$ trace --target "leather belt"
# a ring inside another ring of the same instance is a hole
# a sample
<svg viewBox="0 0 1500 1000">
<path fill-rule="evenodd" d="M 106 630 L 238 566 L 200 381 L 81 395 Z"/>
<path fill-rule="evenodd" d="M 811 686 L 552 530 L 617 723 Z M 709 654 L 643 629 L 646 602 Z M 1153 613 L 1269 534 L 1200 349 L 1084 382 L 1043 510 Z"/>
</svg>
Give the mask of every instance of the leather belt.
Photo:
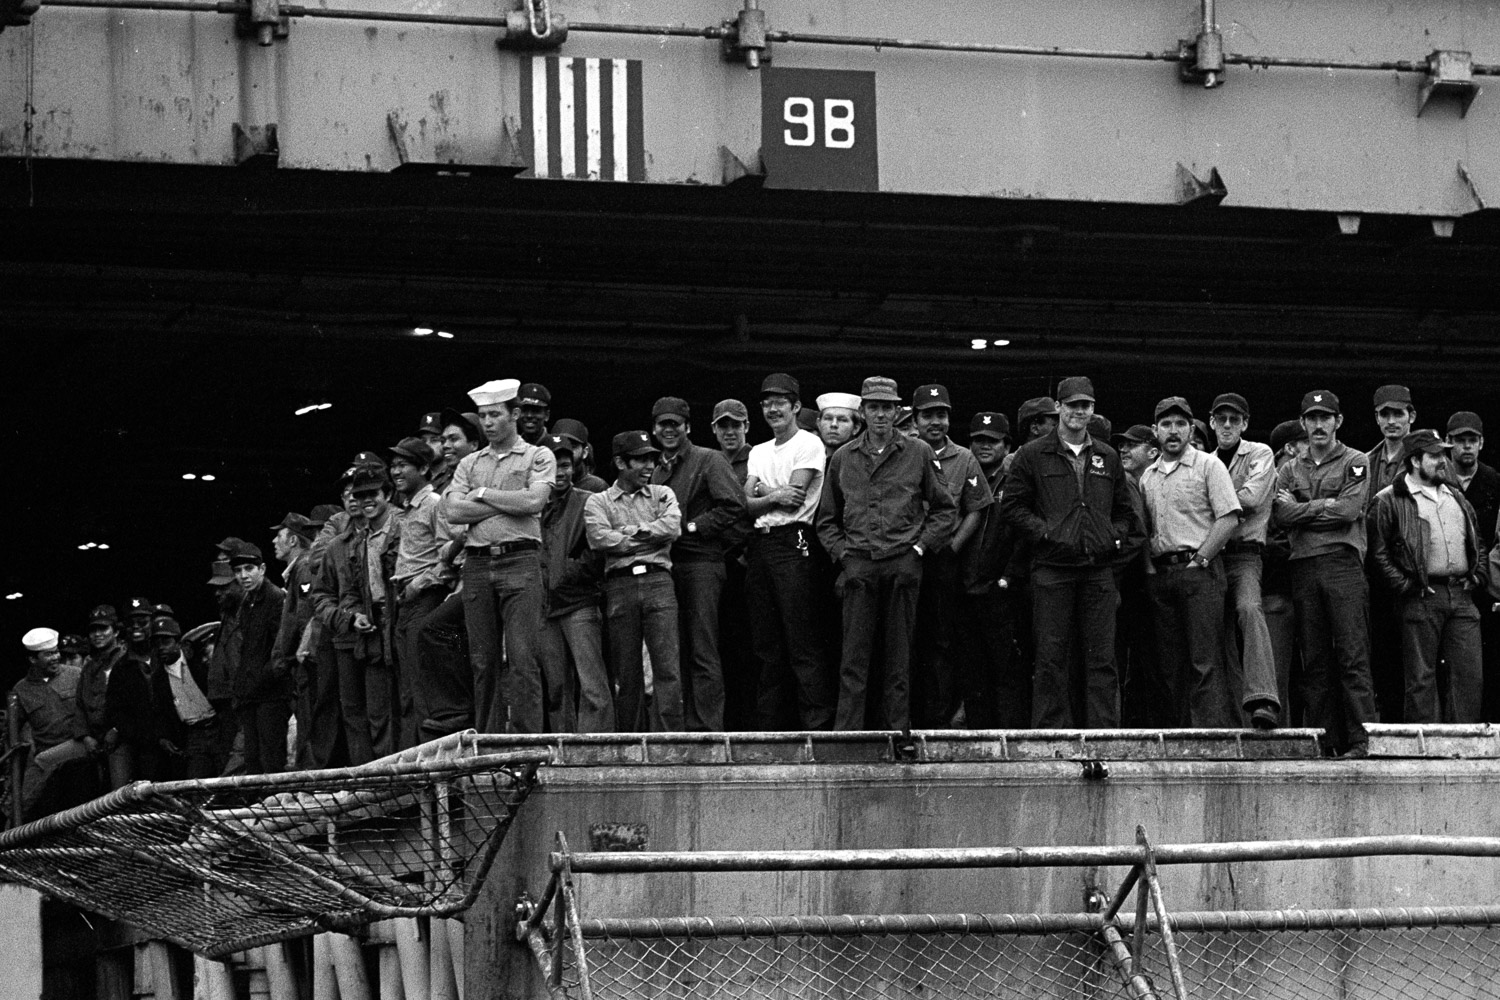
<svg viewBox="0 0 1500 1000">
<path fill-rule="evenodd" d="M 609 578 L 640 576 L 660 572 L 669 572 L 668 567 L 659 564 L 652 563 L 648 564 L 637 564 L 608 570 L 605 575 Z"/>
<path fill-rule="evenodd" d="M 1458 586 L 1462 587 L 1467 585 L 1467 578 L 1456 576 L 1428 576 L 1427 581 L 1429 586 Z"/>
<path fill-rule="evenodd" d="M 465 547 L 468 553 L 485 554 L 495 557 L 522 551 L 535 550 L 540 548 L 540 542 L 532 539 L 520 539 L 513 541 L 488 545 L 470 545 Z"/>
<path fill-rule="evenodd" d="M 1151 562 L 1156 566 L 1160 567 L 1187 564 L 1192 561 L 1197 555 L 1196 551 L 1179 550 L 1152 557 Z"/>
<path fill-rule="evenodd" d="M 783 525 L 759 527 L 755 529 L 759 534 L 767 535 L 797 531 L 811 531 L 813 526 L 805 522 L 798 521 Z"/>
<path fill-rule="evenodd" d="M 1235 554 L 1246 553 L 1261 554 L 1264 549 L 1264 543 L 1246 540 L 1227 542 L 1221 551 L 1227 554 Z"/>
</svg>

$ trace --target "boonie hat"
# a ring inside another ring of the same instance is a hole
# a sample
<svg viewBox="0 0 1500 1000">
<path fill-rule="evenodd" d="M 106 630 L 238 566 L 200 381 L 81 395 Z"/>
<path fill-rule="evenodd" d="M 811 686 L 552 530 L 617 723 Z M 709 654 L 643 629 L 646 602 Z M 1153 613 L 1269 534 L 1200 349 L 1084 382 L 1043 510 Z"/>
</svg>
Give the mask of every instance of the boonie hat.
<svg viewBox="0 0 1500 1000">
<path fill-rule="evenodd" d="M 623 456 L 632 457 L 650 453 L 659 454 L 660 450 L 655 446 L 647 432 L 641 430 L 621 432 L 615 435 L 612 441 L 612 454 L 617 457 Z"/>
<path fill-rule="evenodd" d="M 1333 392 L 1324 389 L 1310 391 L 1302 399 L 1300 414 L 1304 415 L 1310 412 L 1320 411 L 1337 415 L 1341 412 L 1339 399 Z"/>
</svg>

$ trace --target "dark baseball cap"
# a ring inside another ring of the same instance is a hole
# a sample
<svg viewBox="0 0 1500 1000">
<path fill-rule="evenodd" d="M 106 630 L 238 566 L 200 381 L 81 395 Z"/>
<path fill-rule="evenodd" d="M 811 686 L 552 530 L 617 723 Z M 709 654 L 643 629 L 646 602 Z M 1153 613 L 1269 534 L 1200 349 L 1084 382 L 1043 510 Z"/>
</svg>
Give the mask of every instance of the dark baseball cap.
<svg viewBox="0 0 1500 1000">
<path fill-rule="evenodd" d="M 156 606 L 155 603 L 144 597 L 131 598 L 127 603 L 125 613 L 128 617 L 144 613 L 147 614 L 154 614 Z M 244 543 L 248 546 L 250 543 Z"/>
<path fill-rule="evenodd" d="M 1482 436 L 1484 432 L 1481 418 L 1476 413 L 1469 411 L 1460 411 L 1453 414 L 1448 420 L 1446 430 L 1447 435 L 1451 436 L 1462 433 L 1471 433 Z"/>
<path fill-rule="evenodd" d="M 458 426 L 471 441 L 480 442 L 483 438 L 482 427 L 477 413 L 460 412 L 452 408 L 444 408 L 439 415 L 441 428 L 445 429 L 449 426 Z"/>
<path fill-rule="evenodd" d="M 1114 441 L 1123 441 L 1130 445 L 1149 443 L 1155 444 L 1157 439 L 1152 428 L 1146 425 L 1139 424 L 1131 426 L 1114 437 Z"/>
<path fill-rule="evenodd" d="M 64 655 L 86 655 L 89 646 L 83 637 L 75 634 L 63 634 L 58 641 L 58 651 Z"/>
<path fill-rule="evenodd" d="M 572 460 L 574 443 L 560 434 L 550 434 L 544 436 L 540 443 L 556 454 L 566 454 Z"/>
<path fill-rule="evenodd" d="M 1177 412 L 1184 416 L 1191 422 L 1194 418 L 1194 414 L 1187 400 L 1179 395 L 1161 399 L 1155 406 L 1153 419 L 1159 422 L 1164 415 L 1173 412 Z"/>
<path fill-rule="evenodd" d="M 551 399 L 550 391 L 544 386 L 538 383 L 532 383 L 528 382 L 521 385 L 517 391 L 515 406 L 532 405 L 530 406 L 550 407 Z"/>
<path fill-rule="evenodd" d="M 1058 395 L 1057 400 L 1060 405 L 1084 400 L 1095 402 L 1094 388 L 1091 381 L 1088 377 L 1070 377 L 1062 380 L 1058 388 Z"/>
<path fill-rule="evenodd" d="M 1373 397 L 1374 409 L 1378 410 L 1395 405 L 1405 408 L 1414 406 L 1409 388 L 1396 384 L 1380 386 L 1375 392 Z"/>
<path fill-rule="evenodd" d="M 661 397 L 654 403 L 651 415 L 654 420 L 663 415 L 671 415 L 680 417 L 685 421 L 690 420 L 690 407 L 687 401 L 678 397 Z"/>
<path fill-rule="evenodd" d="M 419 421 L 418 434 L 430 433 L 441 435 L 444 426 L 443 415 L 441 411 L 425 413 Z"/>
<path fill-rule="evenodd" d="M 1086 428 L 1088 434 L 1095 439 L 1107 441 L 1112 437 L 1112 422 L 1105 416 L 1095 413 L 1090 419 Z"/>
<path fill-rule="evenodd" d="M 1017 426 L 1024 427 L 1032 420 L 1039 416 L 1058 416 L 1058 404 L 1052 397 L 1044 396 L 1025 400 L 1018 411 Z"/>
<path fill-rule="evenodd" d="M 377 452 L 366 450 L 357 453 L 352 460 L 351 465 L 360 466 L 374 467 L 384 470 L 387 466 L 385 459 Z"/>
<path fill-rule="evenodd" d="M 731 398 L 722 400 L 714 406 L 711 424 L 716 424 L 725 419 L 729 419 L 744 423 L 749 423 L 748 409 L 742 401 Z"/>
<path fill-rule="evenodd" d="M 90 612 L 88 621 L 90 625 L 101 624 L 116 625 L 119 619 L 116 609 L 112 605 L 102 604 L 97 606 Z"/>
<path fill-rule="evenodd" d="M 899 409 L 895 422 L 895 426 L 900 426 L 913 422 L 915 415 L 915 411 L 913 407 L 903 405 Z"/>
<path fill-rule="evenodd" d="M 435 460 L 432 447 L 419 437 L 406 437 L 389 449 L 393 455 L 398 456 L 424 467 L 430 466 Z"/>
<path fill-rule="evenodd" d="M 1339 399 L 1334 393 L 1325 389 L 1311 391 L 1304 395 L 1299 413 L 1305 415 L 1310 412 L 1319 411 L 1326 412 L 1337 415 L 1341 412 Z"/>
<path fill-rule="evenodd" d="M 321 504 L 315 506 L 310 513 L 309 522 L 313 525 L 320 528 L 329 522 L 333 516 L 341 512 L 342 508 L 331 504 Z"/>
<path fill-rule="evenodd" d="M 150 633 L 153 638 L 162 635 L 170 635 L 179 638 L 183 633 L 180 625 L 172 616 L 162 615 L 153 619 Z"/>
<path fill-rule="evenodd" d="M 951 409 L 951 402 L 948 390 L 940 384 L 929 384 L 919 387 L 914 393 L 912 406 L 914 410 L 942 407 Z"/>
<path fill-rule="evenodd" d="M 1289 442 L 1307 439 L 1307 432 L 1299 420 L 1289 420 L 1279 423 L 1272 431 L 1270 437 L 1270 446 L 1274 452 L 1279 452 Z"/>
<path fill-rule="evenodd" d="M 230 554 L 247 544 L 244 540 L 235 536 L 228 536 L 216 544 L 216 548 L 222 553 L 226 554 Z"/>
<path fill-rule="evenodd" d="M 1436 430 L 1424 428 L 1410 432 L 1403 441 L 1403 457 L 1408 457 L 1418 452 L 1433 453 L 1449 450 L 1452 446 L 1440 437 Z"/>
<path fill-rule="evenodd" d="M 224 586 L 234 582 L 232 567 L 227 557 L 214 561 L 211 565 L 211 575 L 206 584 L 213 586 Z"/>
<path fill-rule="evenodd" d="M 310 542 L 316 534 L 315 526 L 309 518 L 294 512 L 289 512 L 284 517 L 281 522 L 276 525 L 271 526 L 271 530 L 278 531 L 284 528 Z"/>
<path fill-rule="evenodd" d="M 261 551 L 257 546 L 247 543 L 244 549 L 230 555 L 229 562 L 231 567 L 247 564 L 264 564 L 264 559 Z"/>
<path fill-rule="evenodd" d="M 797 379 L 786 373 L 773 373 L 764 379 L 761 386 L 760 394 L 761 398 L 772 394 L 789 396 L 790 398 L 800 400 L 800 385 Z"/>
<path fill-rule="evenodd" d="M 370 466 L 357 466 L 348 471 L 347 478 L 347 483 L 351 488 L 356 489 L 375 487 L 385 489 L 390 488 L 390 481 L 383 467 L 377 468 Z"/>
<path fill-rule="evenodd" d="M 1249 416 L 1248 403 L 1242 395 L 1235 393 L 1224 393 L 1217 396 L 1212 403 L 1210 410 L 1211 415 L 1222 409 L 1232 409 L 1247 417 Z"/>
<path fill-rule="evenodd" d="M 975 414 L 971 419 L 969 430 L 970 438 L 979 437 L 988 437 L 1000 440 L 1007 440 L 1010 436 L 1010 427 L 1009 422 L 1005 415 L 997 412 L 984 411 Z"/>
<path fill-rule="evenodd" d="M 552 434 L 570 438 L 579 444 L 588 444 L 589 438 L 588 428 L 581 421 L 571 418 L 563 418 L 554 422 L 552 429 Z"/>
<path fill-rule="evenodd" d="M 881 376 L 871 376 L 862 382 L 861 397 L 862 401 L 886 401 L 899 403 L 901 399 L 898 390 L 896 381 L 890 378 Z"/>
<path fill-rule="evenodd" d="M 647 432 L 640 430 L 617 433 L 612 440 L 612 452 L 615 457 L 627 456 L 632 457 L 650 453 L 659 454 L 660 450 L 653 443 Z"/>
</svg>

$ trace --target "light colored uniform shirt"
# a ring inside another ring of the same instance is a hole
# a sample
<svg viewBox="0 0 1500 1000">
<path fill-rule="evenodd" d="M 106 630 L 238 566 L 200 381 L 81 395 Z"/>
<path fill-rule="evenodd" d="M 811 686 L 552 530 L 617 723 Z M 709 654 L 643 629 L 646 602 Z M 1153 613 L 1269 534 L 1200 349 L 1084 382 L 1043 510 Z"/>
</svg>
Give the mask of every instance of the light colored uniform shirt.
<svg viewBox="0 0 1500 1000">
<path fill-rule="evenodd" d="M 1242 510 L 1229 472 L 1215 456 L 1188 446 L 1175 466 L 1160 457 L 1142 473 L 1140 484 L 1148 516 L 1150 555 L 1154 557 L 1181 551 L 1195 551 L 1204 543 L 1214 522 L 1220 517 Z"/>
<path fill-rule="evenodd" d="M 401 514 L 400 538 L 393 580 L 402 585 L 410 583 L 415 592 L 439 585 L 439 557 L 451 538 L 448 522 L 440 514 L 440 501 L 431 484 L 427 484 L 412 497 L 408 509 Z"/>
<path fill-rule="evenodd" d="M 1427 527 L 1426 571 L 1429 577 L 1461 577 L 1467 575 L 1470 569 L 1467 547 L 1468 531 L 1467 520 L 1461 506 L 1446 485 L 1429 486 L 1407 473 L 1406 483 L 1416 503 L 1419 515 Z"/>
<path fill-rule="evenodd" d="M 584 509 L 585 534 L 591 549 L 604 553 L 606 573 L 635 565 L 654 564 L 670 569 L 672 564 L 670 554 L 671 544 L 681 535 L 681 513 L 675 493 L 667 485 L 649 484 L 636 492 L 627 494 L 616 485 L 609 486 L 604 492 L 588 495 Z M 637 540 L 634 536 L 643 527 L 650 533 L 644 540 Z"/>
<path fill-rule="evenodd" d="M 1266 543 L 1276 481 L 1276 470 L 1274 455 L 1269 446 L 1262 443 L 1241 439 L 1228 468 L 1244 517 L 1231 536 L 1231 540 Z"/>
<path fill-rule="evenodd" d="M 796 523 L 812 525 L 820 497 L 827 457 L 826 449 L 819 438 L 810 432 L 800 429 L 784 444 L 779 444 L 773 439 L 754 446 L 750 451 L 746 473 L 756 478 L 767 490 L 789 485 L 794 472 L 801 469 L 811 469 L 815 473 L 807 486 L 804 501 L 795 511 L 774 507 L 756 518 L 756 528 L 778 527 Z"/>
<path fill-rule="evenodd" d="M 215 713 L 209 702 L 192 677 L 183 656 L 180 653 L 175 662 L 165 666 L 175 709 L 180 719 L 186 724 L 191 725 L 213 717 Z"/>
<path fill-rule="evenodd" d="M 444 496 L 463 498 L 476 487 L 507 491 L 523 491 L 538 483 L 546 483 L 550 489 L 556 478 L 555 457 L 550 449 L 531 445 L 518 436 L 508 451 L 502 455 L 496 452 L 493 444 L 470 454 L 459 462 Z M 497 510 L 493 515 L 469 526 L 465 544 L 472 547 L 485 546 L 527 539 L 541 543 L 540 513 L 525 515 L 503 513 Z"/>
</svg>

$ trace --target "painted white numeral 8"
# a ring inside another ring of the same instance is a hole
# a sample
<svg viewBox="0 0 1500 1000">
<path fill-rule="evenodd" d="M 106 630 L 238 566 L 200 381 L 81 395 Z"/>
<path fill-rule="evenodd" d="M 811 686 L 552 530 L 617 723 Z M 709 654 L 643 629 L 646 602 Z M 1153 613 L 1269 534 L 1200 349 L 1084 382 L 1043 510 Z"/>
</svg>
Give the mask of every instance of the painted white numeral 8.
<svg viewBox="0 0 1500 1000">
<path fill-rule="evenodd" d="M 802 97 L 788 97 L 784 103 L 784 120 L 793 125 L 801 126 L 803 131 L 800 136 L 796 136 L 793 129 L 784 129 L 784 140 L 786 145 L 800 147 L 812 146 L 815 142 L 814 105 L 810 99 Z"/>
<path fill-rule="evenodd" d="M 824 99 L 824 140 L 827 147 L 837 149 L 849 149 L 855 145 L 854 104 L 850 99 Z"/>
</svg>

